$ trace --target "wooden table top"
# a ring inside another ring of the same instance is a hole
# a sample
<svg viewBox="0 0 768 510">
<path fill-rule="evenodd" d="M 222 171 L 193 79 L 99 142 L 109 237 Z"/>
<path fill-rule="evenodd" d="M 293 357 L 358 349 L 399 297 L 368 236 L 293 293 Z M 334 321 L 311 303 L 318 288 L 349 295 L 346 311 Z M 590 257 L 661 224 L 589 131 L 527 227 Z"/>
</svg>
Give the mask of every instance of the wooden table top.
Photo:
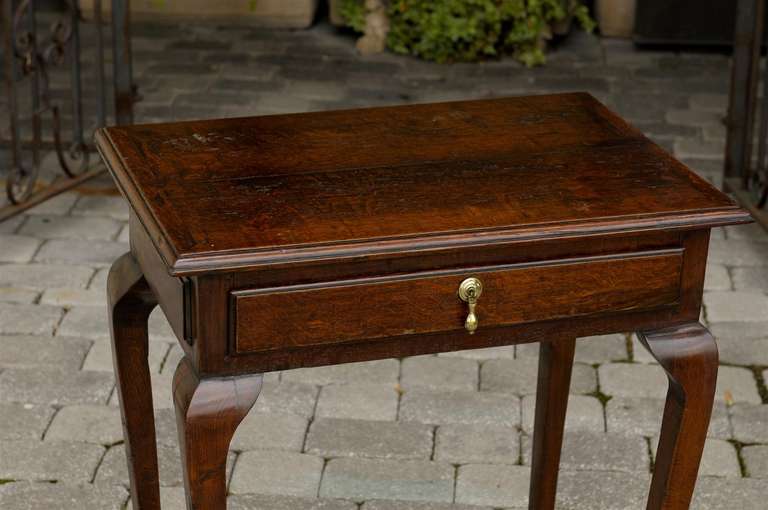
<svg viewBox="0 0 768 510">
<path fill-rule="evenodd" d="M 424 250 L 525 239 L 648 230 L 701 228 L 749 221 L 749 215 L 731 200 L 585 93 L 513 98 L 107 128 L 97 133 L 98 145 L 116 179 L 173 275 L 230 270 L 258 265 L 379 254 L 405 249 Z"/>
</svg>

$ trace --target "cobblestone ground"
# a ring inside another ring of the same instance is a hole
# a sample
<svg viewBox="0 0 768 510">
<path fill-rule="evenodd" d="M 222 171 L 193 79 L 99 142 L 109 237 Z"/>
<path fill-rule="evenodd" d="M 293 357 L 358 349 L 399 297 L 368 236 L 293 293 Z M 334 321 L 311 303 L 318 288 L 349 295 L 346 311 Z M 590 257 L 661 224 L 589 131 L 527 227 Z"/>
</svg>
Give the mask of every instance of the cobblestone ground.
<svg viewBox="0 0 768 510">
<path fill-rule="evenodd" d="M 526 508 L 537 351 L 536 346 L 491 349 L 270 374 L 263 393 L 231 444 L 230 508 L 270 510 L 426 510 Z M 587 89 L 706 177 L 719 183 L 724 145 L 723 119 L 728 85 L 728 59 L 723 55 L 640 52 L 627 43 L 576 35 L 552 55 L 548 66 L 531 72 L 509 61 L 472 65 L 439 66 L 387 55 L 362 59 L 353 52 L 353 42 L 323 25 L 306 32 L 269 32 L 196 25 L 181 27 L 134 26 L 135 71 L 144 101 L 135 108 L 141 121 L 255 114 Z M 126 206 L 117 195 L 95 184 L 85 192 L 68 193 L 0 226 L 0 505 L 4 509 L 118 509 L 129 505 L 122 435 L 112 373 L 105 304 L 106 267 L 127 248 Z M 754 226 L 716 230 L 712 236 L 703 318 L 719 339 L 722 360 L 715 410 L 693 508 L 763 510 L 768 496 L 768 295 L 768 236 Z M 558 509 L 617 510 L 643 508 L 667 384 L 663 372 L 629 334 L 580 340 L 572 385 Z M 162 315 L 152 317 L 150 356 L 159 436 L 161 479 L 165 510 L 184 507 L 169 383 L 180 353 Z"/>
</svg>

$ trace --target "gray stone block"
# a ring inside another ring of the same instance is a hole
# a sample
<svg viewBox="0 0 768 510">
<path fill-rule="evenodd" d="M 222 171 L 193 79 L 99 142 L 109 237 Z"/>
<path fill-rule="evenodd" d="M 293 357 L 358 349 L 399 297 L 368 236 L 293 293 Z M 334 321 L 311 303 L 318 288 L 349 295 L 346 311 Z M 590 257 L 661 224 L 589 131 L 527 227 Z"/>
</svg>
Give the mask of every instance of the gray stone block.
<svg viewBox="0 0 768 510">
<path fill-rule="evenodd" d="M 33 304 L 38 298 L 41 292 L 35 290 L 11 287 L 0 287 L 0 302 L 22 304 Z"/>
<path fill-rule="evenodd" d="M 741 455 L 744 461 L 747 475 L 752 478 L 768 479 L 768 445 L 755 445 L 753 446 L 746 446 L 742 448 Z"/>
<path fill-rule="evenodd" d="M 114 383 L 112 375 L 101 372 L 86 371 L 72 372 L 53 369 L 8 369 L 0 373 L 0 401 L 53 405 L 59 406 L 81 404 L 105 404 L 112 390 Z"/>
<path fill-rule="evenodd" d="M 381 420 L 393 420 L 397 419 L 398 395 L 395 385 L 379 384 L 349 384 L 347 385 L 330 385 L 322 388 L 317 402 L 316 416 L 322 418 L 335 418 Z"/>
<path fill-rule="evenodd" d="M 515 426 L 471 425 L 442 425 L 436 429 L 435 439 L 434 460 L 454 464 L 481 463 L 504 464 L 518 464 L 520 457 L 520 434 Z"/>
<path fill-rule="evenodd" d="M 99 307 L 102 311 L 107 304 L 106 293 L 100 289 L 77 289 L 56 288 L 45 290 L 40 300 L 40 303 L 50 305 L 66 307 L 79 306 L 90 306 Z"/>
<path fill-rule="evenodd" d="M 80 195 L 75 192 L 69 192 L 55 196 L 32 208 L 26 211 L 26 214 L 31 216 L 42 215 L 64 215 L 68 213 Z M 46 158 L 47 162 L 50 162 L 50 156 L 55 155 L 51 153 Z M 57 168 L 59 163 L 54 163 Z"/>
<path fill-rule="evenodd" d="M 58 411 L 45 435 L 45 441 L 75 441 L 98 444 L 108 446 L 123 440 L 123 434 L 122 423 L 119 409 L 103 405 L 74 405 L 64 407 Z"/>
<path fill-rule="evenodd" d="M 309 418 L 313 416 L 318 393 L 318 388 L 312 385 L 297 383 L 283 382 L 279 383 L 273 382 L 264 382 L 261 392 L 254 407 L 258 412 L 271 413 L 287 413 Z"/>
<path fill-rule="evenodd" d="M 768 243 L 756 242 L 752 240 L 722 240 L 714 239 L 710 242 L 708 260 L 710 263 L 721 264 L 728 266 L 750 266 L 765 267 L 768 263 Z"/>
<path fill-rule="evenodd" d="M 22 368 L 47 367 L 75 371 L 79 370 L 91 345 L 91 341 L 83 339 L 59 337 L 39 336 L 0 336 L 0 367 L 9 368 Z"/>
<path fill-rule="evenodd" d="M 0 235 L 0 262 L 7 263 L 22 263 L 30 261 L 43 241 L 30 236 L 16 235 Z"/>
<path fill-rule="evenodd" d="M 401 384 L 405 392 L 411 389 L 420 388 L 442 391 L 459 390 L 477 390 L 479 382 L 479 365 L 475 360 L 454 357 L 420 356 L 404 359 L 402 363 Z"/>
<path fill-rule="evenodd" d="M 511 359 L 515 359 L 515 346 L 504 346 L 500 347 L 496 347 L 467 350 L 456 351 L 438 354 L 441 357 L 456 357 L 469 359 L 482 360 L 495 359 L 500 358 Z"/>
<path fill-rule="evenodd" d="M 652 399 L 625 397 L 615 397 L 606 403 L 607 432 L 650 437 L 658 435 L 660 430 L 665 402 L 663 399 Z M 731 428 L 726 407 L 723 402 L 715 402 L 708 432 L 708 437 L 723 439 L 729 439 L 731 435 Z"/>
<path fill-rule="evenodd" d="M 699 469 L 699 477 L 728 477 L 737 478 L 741 476 L 741 470 L 735 447 L 727 441 L 720 439 L 715 439 L 707 438 Z M 658 437 L 654 437 L 650 442 L 653 455 L 655 459 L 657 453 L 658 441 Z"/>
<path fill-rule="evenodd" d="M 91 370 L 109 372 L 113 372 L 113 368 L 112 349 L 111 342 L 98 341 L 93 343 L 82 365 L 82 370 Z M 148 360 L 151 373 L 158 373 L 162 363 L 169 349 L 168 344 L 161 342 L 149 342 L 148 350 L 149 350 Z"/>
<path fill-rule="evenodd" d="M 320 385 L 355 383 L 376 383 L 383 384 L 387 383 L 396 384 L 399 376 L 399 361 L 395 359 L 387 359 L 368 362 L 354 363 L 290 370 L 281 373 L 281 381 Z"/>
<path fill-rule="evenodd" d="M 483 363 L 481 370 L 481 390 L 486 391 L 507 392 L 522 396 L 536 393 L 538 373 L 538 360 L 525 358 L 517 360 L 489 360 Z M 577 394 L 585 394 L 594 392 L 597 388 L 597 381 L 596 372 L 592 366 L 581 363 L 575 363 L 573 367 L 570 393 Z"/>
<path fill-rule="evenodd" d="M 0 303 L 0 334 L 5 335 L 25 335 L 48 336 L 52 335 L 60 321 L 63 314 L 63 308 L 44 305 L 31 305 Z"/>
<path fill-rule="evenodd" d="M 52 418 L 55 411 L 52 407 L 38 405 L 15 403 L 8 404 L 0 404 L 0 440 L 41 439 Z"/>
<path fill-rule="evenodd" d="M 27 481 L 55 481 L 79 483 L 90 483 L 105 449 L 101 446 L 83 443 L 71 442 L 46 442 L 34 440 L 17 440 L 15 441 L 0 441 L 0 479 L 4 480 Z"/>
<path fill-rule="evenodd" d="M 456 502 L 462 504 L 479 505 L 484 506 L 525 508 L 528 503 L 528 489 L 530 481 L 530 472 L 528 468 L 519 466 L 485 465 L 470 464 L 459 466 L 456 487 Z"/>
<path fill-rule="evenodd" d="M 231 443 L 230 448 L 238 451 L 249 450 L 270 449 L 299 452 L 303 449 L 305 433 L 308 425 L 307 419 L 299 415 L 284 413 L 270 413 L 251 411 L 246 417 L 238 428 Z"/>
<path fill-rule="evenodd" d="M 732 292 L 708 292 L 704 294 L 704 304 L 709 322 L 730 322 L 734 321 L 749 322 L 758 322 L 765 321 L 768 316 L 768 296 L 760 292 L 734 291 Z"/>
<path fill-rule="evenodd" d="M 122 221 L 127 221 L 129 214 L 129 208 L 125 199 L 120 196 L 98 195 L 85 195 L 80 197 L 71 212 L 72 216 L 107 217 Z"/>
<path fill-rule="evenodd" d="M 708 291 L 728 291 L 732 290 L 732 282 L 728 270 L 724 265 L 716 264 L 707 264 L 704 289 Z M 741 290 L 738 286 L 735 290 Z"/>
<path fill-rule="evenodd" d="M 433 427 L 416 423 L 335 419 L 319 418 L 312 423 L 306 441 L 306 452 L 311 454 L 328 458 L 341 457 L 364 457 L 394 459 L 430 459 L 433 448 Z"/>
<path fill-rule="evenodd" d="M 734 289 L 738 291 L 768 292 L 768 271 L 761 267 L 735 267 L 731 269 L 731 274 L 733 279 Z"/>
<path fill-rule="evenodd" d="M 309 497 L 316 497 L 324 464 L 323 458 L 310 455 L 288 452 L 263 450 L 246 452 L 238 456 L 230 484 L 230 491 L 234 494 L 250 493 Z"/>
<path fill-rule="evenodd" d="M 47 241 L 36 254 L 35 260 L 39 262 L 49 262 L 96 266 L 110 266 L 118 257 L 130 250 L 128 244 L 110 241 L 56 239 Z"/>
<path fill-rule="evenodd" d="M 667 392 L 668 382 L 666 374 L 659 365 L 650 365 L 623 363 L 601 365 L 598 370 L 601 391 L 610 396 L 618 397 L 665 398 Z"/>
<path fill-rule="evenodd" d="M 743 478 L 727 478 L 703 477 L 698 480 L 691 508 L 694 510 L 722 510 L 726 509 L 751 510 L 763 510 L 768 499 L 768 485 L 762 480 L 754 480 Z"/>
<path fill-rule="evenodd" d="M 414 501 L 452 502 L 454 487 L 454 468 L 447 464 L 425 461 L 341 458 L 329 460 L 326 467 L 320 491 L 321 497 L 338 498 L 357 500 L 372 499 L 388 499 Z"/>
<path fill-rule="evenodd" d="M 564 437 L 563 447 L 560 465 L 561 470 L 580 471 L 642 472 L 647 473 L 650 468 L 650 459 L 646 440 L 643 436 L 599 432 L 588 430 L 568 431 Z M 532 441 L 530 436 L 524 436 L 524 463 L 530 466 L 531 458 Z"/>
<path fill-rule="evenodd" d="M 305 498 L 286 496 L 263 495 L 255 494 L 231 496 L 228 500 L 228 510 L 357 510 L 357 506 L 354 502 L 335 499 L 323 499 Z"/>
<path fill-rule="evenodd" d="M 718 371 L 716 399 L 728 403 L 746 403 L 761 404 L 762 400 L 758 392 L 756 380 L 752 371 L 748 369 L 739 367 L 721 366 Z"/>
<path fill-rule="evenodd" d="M 126 489 L 119 486 L 94 485 L 89 483 L 78 484 L 68 483 L 36 483 L 19 482 L 0 485 L 0 507 L 7 510 L 49 510 L 59 508 L 68 508 L 80 510 L 122 510 L 128 497 Z"/>
<path fill-rule="evenodd" d="M 768 444 L 768 405 L 735 404 L 731 409 L 731 421 L 734 433 L 734 438 L 739 441 L 745 443 L 764 443 Z"/>
<path fill-rule="evenodd" d="M 705 141 L 697 139 L 687 138 L 677 139 L 674 145 L 674 155 L 679 158 L 694 158 L 718 160 L 722 160 L 725 148 L 725 141 Z"/>
<path fill-rule="evenodd" d="M 612 335 L 602 335 L 578 339 L 576 344 L 575 361 L 588 364 L 593 364 L 604 363 L 614 361 L 624 361 L 628 360 L 628 356 L 626 339 L 626 335 L 622 334 L 614 334 Z"/>
<path fill-rule="evenodd" d="M 587 396 L 574 395 L 570 395 L 568 401 L 568 406 L 565 426 L 565 430 L 570 431 L 580 430 L 601 431 L 605 431 L 605 424 L 602 405 L 596 398 Z M 522 402 L 522 426 L 525 433 L 532 434 L 535 415 L 535 396 L 525 396 Z"/>
<path fill-rule="evenodd" d="M 768 366 L 768 337 L 764 338 L 750 338 L 722 337 L 717 339 L 718 350 L 720 357 L 720 362 L 725 364 L 751 366 L 753 365 Z"/>
<path fill-rule="evenodd" d="M 360 510 L 491 510 L 487 507 L 480 507 L 472 505 L 467 505 L 444 503 L 422 502 L 414 502 L 378 500 L 364 502 Z"/>
<path fill-rule="evenodd" d="M 665 120 L 671 124 L 675 124 L 700 127 L 722 124 L 723 116 L 723 112 L 719 111 L 711 111 L 696 109 L 690 109 L 686 110 L 678 109 L 674 109 L 667 112 Z"/>
<path fill-rule="evenodd" d="M 519 399 L 513 395 L 488 392 L 437 392 L 425 390 L 413 390 L 405 393 L 402 397 L 399 419 L 403 421 L 415 421 L 432 424 L 462 424 L 515 426 L 519 423 L 520 409 Z"/>
<path fill-rule="evenodd" d="M 41 289 L 62 287 L 69 288 L 85 288 L 93 275 L 94 270 L 88 267 L 56 264 L 5 264 L 0 266 L 0 284 L 11 287 Z"/>
<path fill-rule="evenodd" d="M 606 472 L 590 471 L 561 471 L 559 478 L 556 508 L 560 510 L 633 510 L 645 508 L 650 476 L 637 473 Z"/>
<path fill-rule="evenodd" d="M 31 216 L 19 231 L 20 234 L 35 237 L 39 239 L 50 239 L 111 240 L 116 236 L 122 226 L 120 222 L 107 218 L 65 216 Z"/>
<path fill-rule="evenodd" d="M 108 450 L 99 466 L 95 479 L 96 484 L 111 485 L 118 485 L 129 486 L 129 480 L 124 445 L 115 445 Z M 159 472 L 159 482 L 162 487 L 180 487 L 183 483 L 180 452 L 177 446 L 159 443 L 157 447 Z"/>
</svg>

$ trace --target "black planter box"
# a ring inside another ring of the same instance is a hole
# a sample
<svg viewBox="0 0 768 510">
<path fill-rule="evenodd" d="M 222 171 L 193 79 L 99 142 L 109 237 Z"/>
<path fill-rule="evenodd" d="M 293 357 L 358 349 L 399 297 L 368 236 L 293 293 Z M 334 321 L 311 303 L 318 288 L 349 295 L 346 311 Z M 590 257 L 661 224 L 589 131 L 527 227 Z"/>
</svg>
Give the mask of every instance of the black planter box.
<svg viewBox="0 0 768 510">
<path fill-rule="evenodd" d="M 720 45 L 733 45 L 736 14 L 738 0 L 638 0 L 636 10 L 635 41 L 640 44 Z"/>
</svg>

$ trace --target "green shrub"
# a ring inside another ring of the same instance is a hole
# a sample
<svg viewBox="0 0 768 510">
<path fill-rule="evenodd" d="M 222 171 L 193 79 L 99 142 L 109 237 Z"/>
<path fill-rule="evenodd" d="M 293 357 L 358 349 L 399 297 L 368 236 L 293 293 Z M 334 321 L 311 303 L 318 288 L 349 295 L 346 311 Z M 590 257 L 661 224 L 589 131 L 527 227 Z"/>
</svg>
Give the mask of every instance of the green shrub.
<svg viewBox="0 0 768 510">
<path fill-rule="evenodd" d="M 438 62 L 474 61 L 509 53 L 529 67 L 544 63 L 546 43 L 551 37 L 553 25 L 572 16 L 588 31 L 594 30 L 594 24 L 581 0 L 390 0 L 388 11 L 390 23 L 387 45 L 394 52 L 413 55 Z M 365 27 L 365 15 L 364 0 L 342 0 L 341 11 L 348 25 L 361 33 Z"/>
</svg>

